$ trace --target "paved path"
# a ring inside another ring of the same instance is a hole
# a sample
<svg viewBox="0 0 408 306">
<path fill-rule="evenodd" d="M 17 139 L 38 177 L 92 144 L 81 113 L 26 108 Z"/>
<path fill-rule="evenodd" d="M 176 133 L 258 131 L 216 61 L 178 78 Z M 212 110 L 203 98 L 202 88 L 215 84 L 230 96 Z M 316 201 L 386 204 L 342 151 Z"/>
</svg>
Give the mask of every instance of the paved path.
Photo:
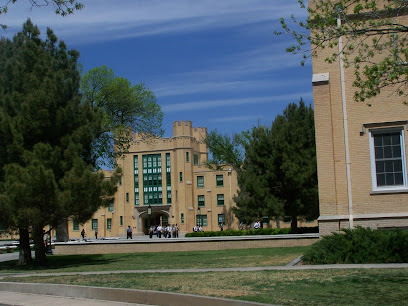
<svg viewBox="0 0 408 306">
<path fill-rule="evenodd" d="M 14 292 L 10 292 L 2 291 L 0 297 L 0 305 L 22 305 L 26 306 L 33 305 L 40 305 L 44 306 L 48 305 L 71 306 L 73 305 L 78 306 L 101 306 L 116 305 L 120 306 L 125 305 L 141 305 L 143 304 L 128 303 L 109 301 L 104 301 L 92 299 L 73 298 L 67 297 L 51 296 L 47 295 L 31 294 Z"/>
</svg>

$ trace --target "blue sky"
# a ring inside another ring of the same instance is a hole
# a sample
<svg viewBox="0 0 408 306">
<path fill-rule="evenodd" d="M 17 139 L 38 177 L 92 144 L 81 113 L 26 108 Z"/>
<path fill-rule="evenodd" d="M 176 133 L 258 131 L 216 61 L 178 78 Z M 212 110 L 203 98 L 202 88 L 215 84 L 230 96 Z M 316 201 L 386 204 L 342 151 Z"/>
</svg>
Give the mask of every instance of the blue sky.
<svg viewBox="0 0 408 306">
<path fill-rule="evenodd" d="M 307 17 L 305 10 L 300 9 L 297 0 L 144 0 L 82 0 L 86 8 L 67 17 L 56 16 L 51 8 L 31 8 L 25 0 L 21 0 L 10 6 L 7 15 L 0 15 L 0 23 L 8 24 L 8 29 L 1 35 L 10 37 L 19 30 L 28 16 L 44 33 L 47 26 L 51 27 L 60 39 L 64 40 L 70 49 L 76 48 L 81 54 L 80 61 L 85 71 L 104 64 L 112 68 L 116 75 L 129 79 L 133 84 L 143 82 L 154 92 L 164 112 L 164 122 L 165 136 L 171 136 L 171 122 L 178 120 L 191 120 L 196 127 L 206 126 L 210 130 L 216 129 L 223 133 L 229 134 L 246 130 L 260 123 L 269 125 L 277 115 L 281 113 L 288 103 L 298 102 L 302 96 L 307 104 L 312 104 L 312 70 L 310 60 L 305 67 L 300 66 L 300 57 L 285 53 L 285 48 L 292 43 L 290 36 L 274 36 L 274 30 L 280 29 L 278 17 L 289 18 L 291 14 L 301 18 Z"/>
</svg>

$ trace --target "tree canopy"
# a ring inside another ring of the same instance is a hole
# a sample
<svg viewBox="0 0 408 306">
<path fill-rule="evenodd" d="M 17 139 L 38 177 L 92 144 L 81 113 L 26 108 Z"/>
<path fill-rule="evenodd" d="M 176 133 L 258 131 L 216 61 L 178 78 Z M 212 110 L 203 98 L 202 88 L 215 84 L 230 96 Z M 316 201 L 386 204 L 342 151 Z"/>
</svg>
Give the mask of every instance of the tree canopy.
<svg viewBox="0 0 408 306">
<path fill-rule="evenodd" d="M 130 82 L 126 78 L 115 76 L 113 70 L 105 66 L 101 66 L 90 70 L 81 77 L 81 89 L 83 102 L 104 110 L 105 116 L 104 122 L 106 131 L 99 140 L 97 144 L 104 160 L 110 162 L 111 164 L 128 151 L 132 135 L 132 131 L 140 133 L 146 136 L 153 135 L 161 136 L 163 133 L 162 127 L 163 113 L 160 107 L 157 103 L 154 93 L 146 87 L 143 83 L 132 86 Z"/>
<path fill-rule="evenodd" d="M 29 19 L 23 26 L 23 30 L 11 39 L 0 39 L 0 223 L 20 229 L 20 263 L 27 263 L 31 258 L 27 232 L 31 232 L 35 243 L 36 259 L 38 265 L 45 264 L 43 237 L 43 228 L 47 225 L 54 227 L 70 217 L 81 223 L 87 221 L 100 206 L 109 204 L 116 189 L 118 174 L 115 172 L 110 180 L 106 179 L 103 173 L 95 171 L 99 154 L 94 142 L 105 133 L 105 110 L 82 101 L 79 91 L 80 75 L 77 62 L 79 54 L 76 50 L 69 50 L 63 41 L 59 41 L 51 29 L 47 30 L 46 39 L 41 39 L 39 30 Z"/>
<path fill-rule="evenodd" d="M 356 88 L 354 99 L 358 101 L 364 101 L 370 104 L 369 99 L 378 95 L 384 88 L 388 88 L 401 96 L 407 96 L 408 74 L 408 57 L 407 38 L 408 30 L 407 23 L 408 1 L 358 0 L 310 0 L 308 8 L 303 0 L 299 0 L 301 7 L 307 9 L 309 16 L 306 21 L 301 21 L 292 16 L 292 20 L 298 27 L 291 27 L 289 22 L 284 19 L 280 20 L 283 30 L 274 33 L 278 34 L 287 33 L 293 36 L 295 43 L 286 51 L 297 54 L 303 54 L 303 61 L 312 56 L 317 56 L 324 48 L 333 51 L 324 59 L 330 63 L 334 62 L 341 53 L 346 67 L 353 67 L 355 75 L 355 80 L 353 84 Z M 339 37 L 345 37 L 342 49 L 338 49 Z"/>
<path fill-rule="evenodd" d="M 239 188 L 238 193 L 234 200 L 238 206 L 232 209 L 237 218 L 248 223 L 264 217 L 275 218 L 291 217 L 293 230 L 297 228 L 297 220 L 302 218 L 309 220 L 317 218 L 318 214 L 317 179 L 316 153 L 315 146 L 313 109 L 301 100 L 299 105 L 293 103 L 288 105 L 282 115 L 278 115 L 270 127 L 264 126 L 255 127 L 251 130 L 231 137 L 220 135 L 216 131 L 209 133 L 206 142 L 213 156 L 208 165 L 214 169 L 215 165 L 221 167 L 226 164 L 232 165 L 237 171 Z"/>
<path fill-rule="evenodd" d="M 65 16 L 74 13 L 75 10 L 80 10 L 85 7 L 82 3 L 76 0 L 28 0 L 28 1 L 32 7 L 37 7 L 37 8 L 45 6 L 53 6 L 57 15 Z M 19 0 L 5 0 L 5 4 L 0 5 L 0 16 L 7 13 L 10 5 L 15 3 Z M 7 24 L 0 24 L 3 29 L 7 28 Z"/>
</svg>

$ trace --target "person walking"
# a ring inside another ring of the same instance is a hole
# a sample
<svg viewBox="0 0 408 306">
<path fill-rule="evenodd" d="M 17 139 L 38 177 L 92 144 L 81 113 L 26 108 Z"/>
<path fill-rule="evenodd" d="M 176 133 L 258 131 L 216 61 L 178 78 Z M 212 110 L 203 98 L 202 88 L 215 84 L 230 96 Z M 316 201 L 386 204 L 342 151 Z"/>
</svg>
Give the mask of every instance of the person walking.
<svg viewBox="0 0 408 306">
<path fill-rule="evenodd" d="M 157 227 L 157 232 L 158 238 L 161 238 L 162 225 L 161 227 L 160 223 Z"/>
<path fill-rule="evenodd" d="M 83 240 L 85 240 L 85 231 L 86 230 L 82 229 L 81 234 Z"/>
<path fill-rule="evenodd" d="M 97 241 L 98 237 L 98 231 L 99 230 L 95 229 L 95 238 Z"/>
<path fill-rule="evenodd" d="M 131 226 L 128 226 L 127 231 L 127 239 L 132 239 L 132 230 Z"/>
</svg>

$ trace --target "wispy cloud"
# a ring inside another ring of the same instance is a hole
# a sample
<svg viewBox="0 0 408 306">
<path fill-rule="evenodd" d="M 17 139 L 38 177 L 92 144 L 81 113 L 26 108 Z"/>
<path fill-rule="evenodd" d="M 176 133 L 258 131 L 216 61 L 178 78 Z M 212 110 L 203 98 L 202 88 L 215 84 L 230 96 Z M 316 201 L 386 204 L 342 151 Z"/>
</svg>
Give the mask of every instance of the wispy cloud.
<svg viewBox="0 0 408 306">
<path fill-rule="evenodd" d="M 165 112 L 177 112 L 208 109 L 225 107 L 226 106 L 235 106 L 247 104 L 270 103 L 284 102 L 287 103 L 294 101 L 297 101 L 301 97 L 307 99 L 311 99 L 311 92 L 303 92 L 301 93 L 295 93 L 284 95 L 274 96 L 252 97 L 241 98 L 233 99 L 225 99 L 196 101 L 183 103 L 177 103 L 165 105 L 162 106 L 162 110 Z"/>
<path fill-rule="evenodd" d="M 18 1 L 14 4 L 10 5 L 8 15 L 3 15 L 3 22 L 9 26 L 8 34 L 20 29 L 27 16 L 32 18 L 34 23 L 42 27 L 49 26 L 66 39 L 86 42 L 102 40 L 112 40 L 130 37 L 175 33 L 182 33 L 227 27 L 241 26 L 250 24 L 275 21 L 282 16 L 287 16 L 295 12 L 298 16 L 306 14 L 304 10 L 300 10 L 297 1 L 276 0 L 272 1 L 268 0 L 211 0 L 201 1 L 179 0 L 168 1 L 152 0 L 123 0 L 119 1 L 107 0 L 84 0 L 85 9 L 74 14 L 63 18 L 55 15 L 52 7 L 35 8 L 31 9 L 28 1 Z"/>
<path fill-rule="evenodd" d="M 228 116 L 226 117 L 210 118 L 208 121 L 216 123 L 227 122 L 235 122 L 240 121 L 238 122 L 247 121 L 253 121 L 258 119 L 260 117 L 258 116 L 251 115 L 249 116 L 240 116 L 230 117 Z"/>
</svg>

